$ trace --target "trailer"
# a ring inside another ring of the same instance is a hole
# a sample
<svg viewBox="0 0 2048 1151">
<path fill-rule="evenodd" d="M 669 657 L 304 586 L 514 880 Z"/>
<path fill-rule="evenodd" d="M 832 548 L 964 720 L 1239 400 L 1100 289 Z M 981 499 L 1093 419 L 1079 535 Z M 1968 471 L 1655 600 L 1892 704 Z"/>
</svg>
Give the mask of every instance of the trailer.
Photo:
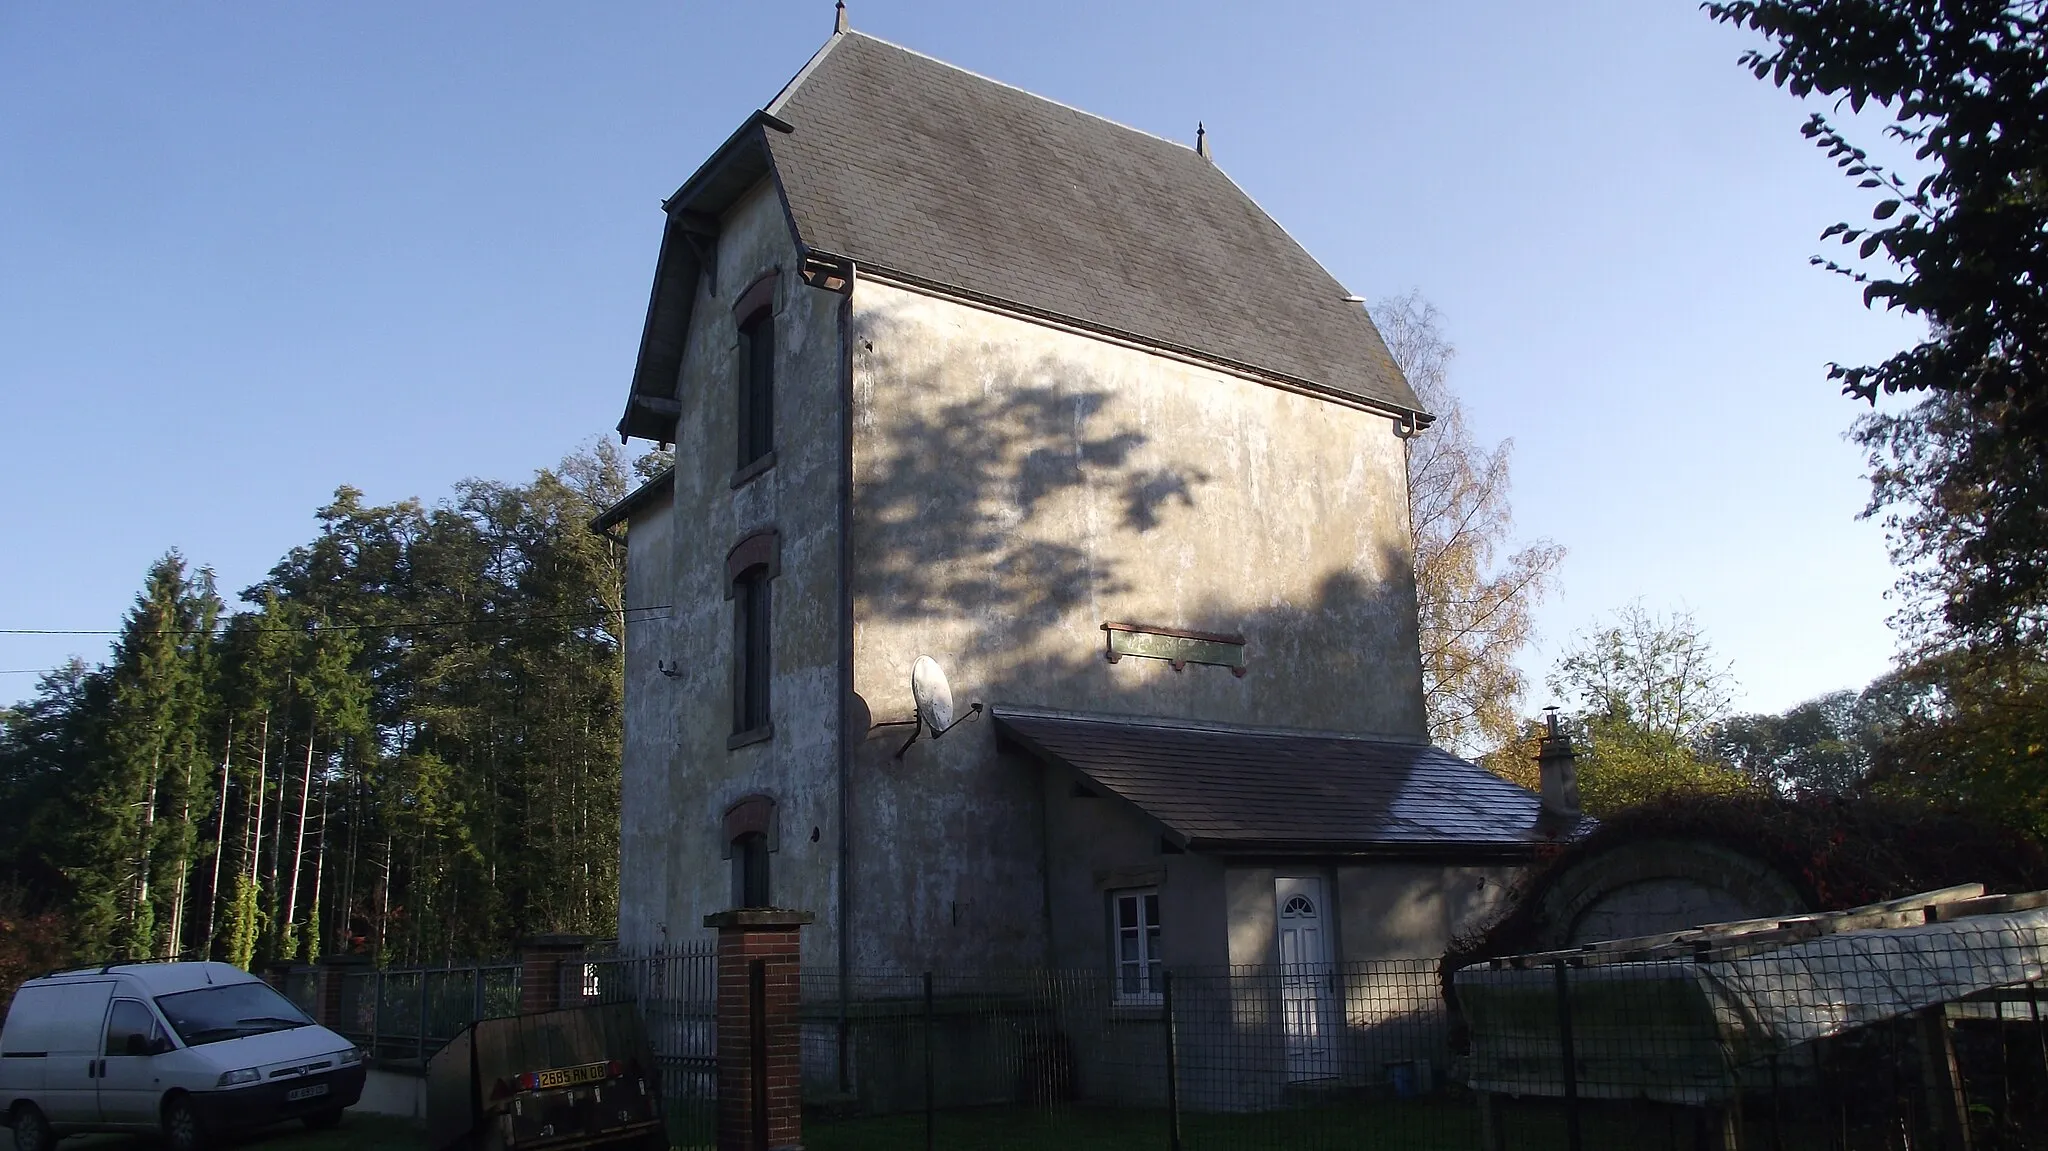
<svg viewBox="0 0 2048 1151">
<path fill-rule="evenodd" d="M 655 1065 L 638 1012 L 631 1004 L 604 1004 L 478 1021 L 457 1034 L 427 1065 L 427 1121 L 429 1146 L 436 1151 L 666 1151 L 668 1144 Z"/>
</svg>

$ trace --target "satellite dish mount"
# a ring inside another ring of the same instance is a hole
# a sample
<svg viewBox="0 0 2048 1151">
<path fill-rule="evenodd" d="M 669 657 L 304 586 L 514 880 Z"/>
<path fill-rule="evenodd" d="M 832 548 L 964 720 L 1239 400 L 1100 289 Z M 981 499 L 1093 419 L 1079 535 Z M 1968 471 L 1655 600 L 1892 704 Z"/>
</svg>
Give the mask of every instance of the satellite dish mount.
<svg viewBox="0 0 2048 1151">
<path fill-rule="evenodd" d="M 979 715 L 984 707 L 978 702 L 971 704 L 966 715 L 955 718 L 952 694 L 948 680 L 938 663 L 929 656 L 919 656 L 912 667 L 911 691 L 916 713 L 910 738 L 896 752 L 894 758 L 900 761 L 927 727 L 935 741 L 960 723 Z"/>
</svg>

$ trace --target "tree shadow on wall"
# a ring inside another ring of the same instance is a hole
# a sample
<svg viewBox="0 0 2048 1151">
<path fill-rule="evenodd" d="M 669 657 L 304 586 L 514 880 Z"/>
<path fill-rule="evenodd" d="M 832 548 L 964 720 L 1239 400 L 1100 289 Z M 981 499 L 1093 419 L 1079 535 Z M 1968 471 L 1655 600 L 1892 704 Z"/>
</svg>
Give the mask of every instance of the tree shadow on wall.
<svg viewBox="0 0 2048 1151">
<path fill-rule="evenodd" d="M 926 406 L 895 405 L 870 409 L 872 424 L 856 442 L 855 561 L 864 578 L 864 613 L 902 619 L 996 614 L 1020 626 L 1046 625 L 1077 604 L 1128 590 L 1127 578 L 1107 549 L 1087 547 L 1107 509 L 1123 529 L 1143 533 L 1157 529 L 1168 506 L 1191 508 L 1209 473 L 1189 466 L 1156 466 L 1145 459 L 1149 435 L 1115 416 L 1112 393 L 1072 364 L 1048 356 L 1004 370 L 1000 380 L 983 373 L 981 390 L 968 396 L 947 387 L 937 368 L 907 371 L 889 361 L 886 326 L 864 347 L 863 375 L 888 379 L 892 394 L 934 397 Z"/>
</svg>

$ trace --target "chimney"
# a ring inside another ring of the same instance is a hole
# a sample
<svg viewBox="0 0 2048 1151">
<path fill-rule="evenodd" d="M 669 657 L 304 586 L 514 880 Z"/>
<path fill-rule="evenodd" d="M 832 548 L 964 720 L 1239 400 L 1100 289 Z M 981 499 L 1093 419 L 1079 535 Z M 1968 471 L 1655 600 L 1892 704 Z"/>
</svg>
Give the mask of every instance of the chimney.
<svg viewBox="0 0 2048 1151">
<path fill-rule="evenodd" d="M 1196 147 L 1197 154 L 1204 158 L 1212 158 L 1206 139 L 1206 130 L 1204 124 L 1198 121 L 1198 127 Z"/>
<path fill-rule="evenodd" d="M 1575 752 L 1570 737 L 1561 730 L 1556 708 L 1545 708 L 1545 734 L 1540 742 L 1538 756 L 1542 816 L 1548 819 L 1575 823 L 1581 816 Z"/>
</svg>

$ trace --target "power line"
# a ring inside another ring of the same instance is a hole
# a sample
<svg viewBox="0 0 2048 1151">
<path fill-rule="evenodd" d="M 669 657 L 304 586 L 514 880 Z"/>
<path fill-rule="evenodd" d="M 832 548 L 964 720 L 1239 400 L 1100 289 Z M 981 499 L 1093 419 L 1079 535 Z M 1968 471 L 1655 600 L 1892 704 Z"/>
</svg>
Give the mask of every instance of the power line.
<svg viewBox="0 0 2048 1151">
<path fill-rule="evenodd" d="M 511 615 L 498 614 L 463 618 L 412 620 L 359 624 L 315 624 L 300 626 L 276 626 L 255 628 L 260 632 L 297 633 L 336 631 L 384 631 L 425 630 L 497 623 L 516 623 L 543 620 L 585 618 L 671 610 L 675 605 L 643 605 L 616 609 L 588 609 L 570 612 Z M 50 629 L 0 628 L 0 635 L 65 636 L 117 636 L 125 633 L 119 629 Z"/>
</svg>

